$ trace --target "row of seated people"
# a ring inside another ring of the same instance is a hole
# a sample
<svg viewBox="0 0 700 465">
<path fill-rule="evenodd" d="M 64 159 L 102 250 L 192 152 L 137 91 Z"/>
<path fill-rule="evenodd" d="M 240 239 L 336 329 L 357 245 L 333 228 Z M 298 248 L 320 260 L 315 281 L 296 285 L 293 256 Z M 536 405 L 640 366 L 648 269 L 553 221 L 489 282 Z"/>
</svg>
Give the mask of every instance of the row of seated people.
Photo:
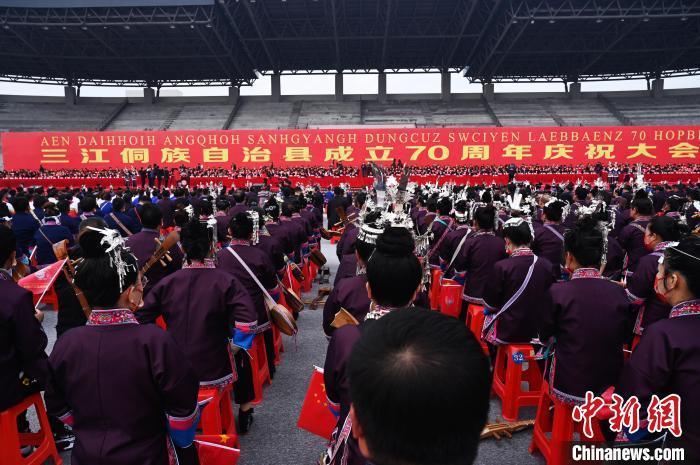
<svg viewBox="0 0 700 465">
<path fill-rule="evenodd" d="M 281 206 L 273 199 L 264 210 L 256 206 L 232 209 L 226 195 L 216 199 L 217 213 L 210 197 L 188 198 L 188 214 L 171 228 L 164 228 L 162 209 L 148 201 L 135 207 L 139 227 L 136 233 L 116 225 L 114 230 L 97 210 L 81 211 L 77 235 L 62 224 L 56 204 L 45 203 L 41 221 L 32 216 L 26 197 L 10 198 L 16 213 L 0 227 L 3 270 L 3 294 L 9 298 L 2 306 L 2 319 L 22 321 L 4 341 L 21 340 L 22 348 L 6 347 L 13 356 L 1 370 L 4 393 L 0 412 L 22 401 L 29 392 L 46 388 L 45 399 L 51 425 L 57 433 L 59 448 L 72 448 L 71 433 L 75 433 L 74 463 L 93 463 L 106 456 L 114 463 L 162 463 L 168 454 L 167 441 L 171 441 L 181 463 L 196 463 L 191 445 L 197 425 L 231 396 L 239 406 L 237 434 L 246 434 L 252 425 L 254 404 L 261 401 L 258 373 L 264 365 L 271 381 L 279 358 L 279 332 L 272 324 L 268 307 L 278 301 L 285 305 L 284 290 L 298 287 L 297 277 L 286 268 L 303 269 L 307 279 L 313 279 L 307 259 L 318 246 L 318 215 L 295 197 L 286 198 Z M 34 310 L 30 293 L 14 283 L 12 268 L 29 255 L 39 268 L 56 263 L 55 244 L 66 243 L 70 262 L 74 264 L 74 277 L 60 275 L 53 286 L 58 300 L 57 341 L 48 360 L 44 351 L 48 341 L 39 324 L 43 313 Z M 32 243 L 18 240 L 27 217 L 36 224 Z M 156 257 L 158 248 L 176 233 L 167 254 Z M 206 407 L 201 393 L 211 393 L 218 406 Z M 199 428 L 206 434 L 231 433 L 231 429 L 207 433 L 205 420 Z M 30 388 L 18 382 L 20 370 L 24 373 Z M 94 198 L 82 198 L 79 205 L 91 205 L 96 203 Z"/>
<path fill-rule="evenodd" d="M 655 396 L 679 395 L 683 400 L 675 420 L 680 437 L 668 433 L 665 444 L 685 447 L 686 458 L 700 453 L 698 408 L 692 388 L 700 377 L 700 347 L 690 332 L 698 330 L 700 241 L 686 223 L 700 219 L 692 201 L 683 214 L 667 207 L 654 215 L 652 200 L 643 191 L 635 194 L 628 210 L 600 200 L 612 198 L 613 193 L 596 192 L 596 198 L 578 190 L 573 206 L 548 192 L 542 203 L 525 216 L 522 209 L 497 207 L 498 192 L 484 193 L 476 200 L 455 200 L 448 195 L 438 199 L 433 209 L 423 206 L 432 199 L 418 197 L 412 206 L 409 237 L 429 233 L 430 248 L 424 259 L 431 265 L 432 285 L 425 286 L 424 272 L 408 245 L 398 254 L 395 235 L 387 236 L 381 215 L 371 212 L 357 224 L 346 225 L 337 247 L 341 264 L 333 290 L 324 307 L 323 328 L 329 340 L 324 376 L 330 399 L 338 404 L 341 414 L 331 442 L 346 441 L 337 456 L 350 455 L 350 463 L 364 463 L 352 436 L 342 435 L 350 411 L 346 359 L 359 335 L 356 330 L 337 325 L 340 315 L 357 323 L 375 319 L 394 310 L 416 305 L 440 310 L 457 318 L 469 326 L 494 364 L 500 349 L 515 347 L 531 355 L 523 361 L 538 369 L 538 377 L 529 381 L 537 387 L 546 386 L 546 396 L 565 406 L 585 406 L 587 391 L 599 396 L 613 389 L 626 400 L 635 395 L 646 408 Z M 613 240 L 624 244 L 618 266 L 609 257 Z M 504 407 L 504 418 L 515 420 L 519 410 Z M 616 432 L 603 427 L 603 439 L 616 440 Z M 355 196 L 356 207 L 362 207 L 363 195 Z M 550 464 L 565 463 L 545 454 Z M 629 434 L 623 438 L 638 440 L 642 435 Z M 616 216 L 623 219 L 616 232 Z M 529 405 L 538 405 L 539 394 Z M 652 430 L 644 439 L 656 436 Z"/>
</svg>

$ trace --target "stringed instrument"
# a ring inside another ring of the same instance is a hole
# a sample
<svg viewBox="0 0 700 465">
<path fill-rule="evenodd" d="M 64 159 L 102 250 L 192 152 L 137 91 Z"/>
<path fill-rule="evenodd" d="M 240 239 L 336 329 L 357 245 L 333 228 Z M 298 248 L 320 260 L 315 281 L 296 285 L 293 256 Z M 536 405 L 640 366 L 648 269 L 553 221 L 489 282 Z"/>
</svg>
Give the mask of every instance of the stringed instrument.
<svg viewBox="0 0 700 465">
<path fill-rule="evenodd" d="M 163 261 L 164 258 L 171 262 L 172 260 L 168 254 L 169 250 L 178 244 L 180 237 L 178 231 L 171 231 L 162 242 L 161 242 L 156 239 L 158 246 L 154 253 L 142 268 L 141 272 L 144 276 L 155 264 L 159 262 L 164 266 L 167 264 Z"/>
<path fill-rule="evenodd" d="M 322 238 L 328 240 L 332 239 L 334 237 L 341 237 L 343 233 L 342 231 L 338 230 L 330 230 L 330 231 L 324 228 L 320 228 L 320 233 Z"/>
<path fill-rule="evenodd" d="M 67 281 L 71 286 L 76 297 L 86 318 L 90 316 L 92 309 L 82 291 L 75 283 L 75 266 L 82 262 L 82 259 L 72 261 L 69 256 L 68 249 L 68 240 L 64 240 L 52 245 L 53 252 L 57 259 L 60 260 L 67 259 L 62 270 Z"/>
<path fill-rule="evenodd" d="M 331 288 L 320 288 L 317 295 L 313 300 L 303 302 L 308 305 L 310 310 L 316 310 L 320 304 L 325 303 L 324 297 L 327 297 L 331 292 Z"/>
<path fill-rule="evenodd" d="M 341 307 L 341 308 L 336 314 L 331 324 L 331 327 L 338 329 L 348 325 L 358 326 L 360 324 L 358 320 L 349 312 L 345 309 Z"/>
<path fill-rule="evenodd" d="M 17 282 L 21 279 L 31 274 L 31 270 L 29 266 L 21 262 L 16 262 L 15 266 L 12 269 L 12 277 L 15 282 Z"/>
<path fill-rule="evenodd" d="M 508 438 L 512 438 L 512 434 L 518 432 L 522 431 L 532 426 L 535 424 L 535 420 L 528 420 L 512 422 L 498 422 L 498 418 L 496 423 L 488 424 L 485 427 L 481 432 L 480 439 L 494 438 L 499 440 L 504 436 Z"/>
</svg>

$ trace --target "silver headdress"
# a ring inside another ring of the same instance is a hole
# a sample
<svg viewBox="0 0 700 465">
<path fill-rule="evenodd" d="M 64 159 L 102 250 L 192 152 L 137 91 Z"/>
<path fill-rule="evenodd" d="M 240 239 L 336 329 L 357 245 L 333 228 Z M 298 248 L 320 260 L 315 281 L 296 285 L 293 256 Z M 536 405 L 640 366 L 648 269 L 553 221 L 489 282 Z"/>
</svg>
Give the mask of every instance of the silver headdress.
<svg viewBox="0 0 700 465">
<path fill-rule="evenodd" d="M 258 244 L 259 240 L 260 233 L 259 222 L 259 215 L 257 211 L 251 210 L 246 213 L 251 218 L 253 225 L 253 230 L 251 239 L 251 243 L 254 245 Z"/>
<path fill-rule="evenodd" d="M 374 227 L 369 224 L 363 224 L 360 228 L 358 233 L 357 240 L 370 244 L 374 245 L 379 235 L 383 233 L 384 229 Z"/>
<path fill-rule="evenodd" d="M 532 240 L 534 240 L 535 234 L 532 222 L 528 219 L 521 217 L 517 217 L 515 218 L 511 218 L 504 223 L 503 228 L 504 230 L 511 227 L 519 227 L 522 223 L 527 223 L 530 231 Z"/>
</svg>

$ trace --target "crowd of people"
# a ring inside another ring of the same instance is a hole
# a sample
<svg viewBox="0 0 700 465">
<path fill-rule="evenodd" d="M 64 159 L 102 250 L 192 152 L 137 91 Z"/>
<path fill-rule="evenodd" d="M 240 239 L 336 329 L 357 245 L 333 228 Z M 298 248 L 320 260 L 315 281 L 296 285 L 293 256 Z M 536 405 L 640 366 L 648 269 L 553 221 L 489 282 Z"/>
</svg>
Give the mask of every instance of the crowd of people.
<svg viewBox="0 0 700 465">
<path fill-rule="evenodd" d="M 473 464 L 488 413 L 493 365 L 499 346 L 531 343 L 538 353 L 549 395 L 569 405 L 582 405 L 589 390 L 598 396 L 612 388 L 625 399 L 635 395 L 645 407 L 654 396 L 680 395 L 681 437 L 666 435 L 665 446 L 683 446 L 689 464 L 700 460 L 700 341 L 700 185 L 636 185 L 633 179 L 618 185 L 583 184 L 421 185 L 396 181 L 390 174 L 402 171 L 398 164 L 381 175 L 389 178 L 356 192 L 290 185 L 227 189 L 221 186 L 167 189 L 157 187 L 56 189 L 14 187 L 0 193 L 0 304 L 0 411 L 10 408 L 32 392 L 43 391 L 56 443 L 72 450 L 73 463 L 166 464 L 171 453 L 182 463 L 198 463 L 193 440 L 201 413 L 197 392 L 202 388 L 232 390 L 238 410 L 238 432 L 245 435 L 253 426 L 254 377 L 248 352 L 256 339 L 265 346 L 272 377 L 274 373 L 273 311 L 296 279 L 289 269 L 303 269 L 319 255 L 321 240 L 336 236 L 339 267 L 323 310 L 323 330 L 329 339 L 323 374 L 327 398 L 338 419 L 323 460 L 330 464 Z M 54 286 L 58 299 L 57 343 L 48 357 L 41 312 L 34 308 L 30 293 L 14 282 L 22 269 L 39 268 L 56 263 L 58 243 L 66 243 L 71 271 L 59 276 Z M 462 298 L 454 318 L 432 310 L 429 294 L 448 282 L 460 286 Z M 660 434 L 643 426 L 640 434 L 617 435 L 604 427 L 607 440 L 650 441 Z M 475 336 L 464 322 L 476 308 L 485 319 Z M 285 177 L 296 170 L 268 168 L 259 172 Z M 470 168 L 415 168 L 412 172 L 463 170 Z M 507 173 L 510 167 L 483 168 Z M 294 308 L 288 308 L 291 319 L 300 316 Z M 335 166 L 336 172 L 355 169 Z"/>
<path fill-rule="evenodd" d="M 327 178 L 349 176 L 372 177 L 371 164 L 363 164 L 359 167 L 334 163 L 328 166 L 312 166 L 278 167 L 272 165 L 256 168 L 241 167 L 234 164 L 230 168 L 197 166 L 161 167 L 154 165 L 128 169 L 68 169 L 48 170 L 41 166 L 39 170 L 24 170 L 0 171 L 0 179 L 122 179 L 126 187 L 171 187 L 179 184 L 182 179 L 187 182 L 193 178 L 217 178 L 228 179 L 261 178 L 320 177 Z M 694 163 L 666 165 L 654 164 L 590 163 L 573 165 L 543 165 L 533 164 L 483 165 L 467 164 L 455 166 L 445 166 L 438 164 L 426 166 L 411 166 L 411 173 L 415 176 L 491 176 L 525 174 L 552 175 L 569 174 L 573 175 L 596 174 L 605 178 L 604 173 L 613 173 L 624 180 L 636 176 L 638 172 L 645 174 L 700 174 L 700 165 Z M 395 162 L 385 167 L 388 174 L 400 176 L 404 166 L 402 162 Z"/>
</svg>

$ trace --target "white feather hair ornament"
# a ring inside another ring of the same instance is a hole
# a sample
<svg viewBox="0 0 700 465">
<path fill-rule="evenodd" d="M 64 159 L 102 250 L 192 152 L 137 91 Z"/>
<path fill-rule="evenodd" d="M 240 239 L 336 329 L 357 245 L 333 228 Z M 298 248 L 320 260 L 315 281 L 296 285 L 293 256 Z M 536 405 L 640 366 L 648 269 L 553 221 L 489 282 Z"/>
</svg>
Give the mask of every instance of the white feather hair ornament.
<svg viewBox="0 0 700 465">
<path fill-rule="evenodd" d="M 136 266 L 132 264 L 128 264 L 123 260 L 121 252 L 130 250 L 126 247 L 124 239 L 117 230 L 105 228 L 96 228 L 91 226 L 87 228 L 103 235 L 100 241 L 100 245 L 107 245 L 105 252 L 109 258 L 110 267 L 116 270 L 119 280 L 119 287 L 120 293 L 124 291 L 124 280 L 127 274 L 130 269 L 137 270 Z"/>
</svg>

